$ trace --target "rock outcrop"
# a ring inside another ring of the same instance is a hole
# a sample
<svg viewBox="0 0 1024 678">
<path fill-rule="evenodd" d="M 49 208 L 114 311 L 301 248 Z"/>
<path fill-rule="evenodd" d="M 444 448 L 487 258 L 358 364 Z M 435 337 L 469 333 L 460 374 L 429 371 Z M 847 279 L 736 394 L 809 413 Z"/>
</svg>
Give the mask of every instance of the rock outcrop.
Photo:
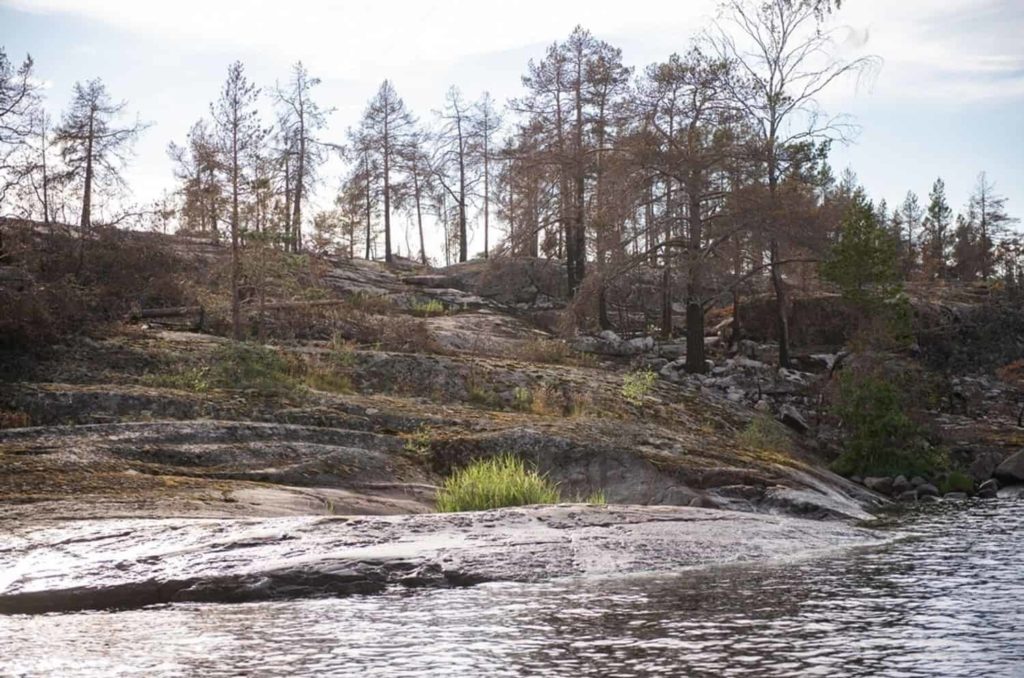
<svg viewBox="0 0 1024 678">
<path fill-rule="evenodd" d="M 550 507 L 529 507 L 464 514 L 211 521 L 182 520 L 81 522 L 19 529 L 0 551 L 0 613 L 11 614 L 136 607 L 169 602 L 226 602 L 374 593 L 388 586 L 461 586 L 490 581 L 535 581 L 563 577 L 671 573 L 708 565 L 785 560 L 879 542 L 878 534 L 843 524 L 694 508 L 559 505 Z"/>
</svg>

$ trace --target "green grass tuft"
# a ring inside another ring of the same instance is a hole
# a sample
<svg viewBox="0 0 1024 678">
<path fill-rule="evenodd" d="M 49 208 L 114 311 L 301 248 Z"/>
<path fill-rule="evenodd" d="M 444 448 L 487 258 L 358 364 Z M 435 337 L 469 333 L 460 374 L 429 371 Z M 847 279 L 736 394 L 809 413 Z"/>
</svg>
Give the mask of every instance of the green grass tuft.
<svg viewBox="0 0 1024 678">
<path fill-rule="evenodd" d="M 641 405 L 648 394 L 652 389 L 657 379 L 657 375 L 651 369 L 646 369 L 627 374 L 623 377 L 623 385 L 621 391 L 623 398 L 634 405 Z"/>
<path fill-rule="evenodd" d="M 437 498 L 437 509 L 441 512 L 477 511 L 503 507 L 537 504 L 552 504 L 560 502 L 560 494 L 556 485 L 514 455 L 502 455 L 495 457 L 478 460 L 450 476 L 439 491 Z"/>
</svg>

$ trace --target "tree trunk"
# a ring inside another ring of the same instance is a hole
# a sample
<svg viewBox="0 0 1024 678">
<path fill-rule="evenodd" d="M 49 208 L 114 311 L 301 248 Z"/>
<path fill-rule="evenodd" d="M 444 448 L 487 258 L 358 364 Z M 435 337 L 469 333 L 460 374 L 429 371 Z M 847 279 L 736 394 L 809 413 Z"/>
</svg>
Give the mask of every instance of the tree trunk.
<svg viewBox="0 0 1024 678">
<path fill-rule="evenodd" d="M 242 339 L 239 286 L 240 276 L 239 229 L 239 193 L 238 128 L 236 119 L 232 140 L 232 205 L 231 228 L 232 250 L 231 290 L 232 298 L 232 328 L 233 338 L 237 341 Z"/>
<path fill-rule="evenodd" d="M 665 211 L 665 222 L 664 237 L 666 244 L 663 251 L 663 259 L 664 263 L 662 275 L 661 292 L 661 337 L 667 340 L 671 338 L 673 332 L 672 287 L 672 247 L 667 244 L 671 241 L 673 236 L 672 225 L 673 221 L 672 198 L 672 186 L 671 179 L 667 179 L 665 183 L 666 200 Z"/>
<path fill-rule="evenodd" d="M 421 189 L 419 179 L 418 171 L 414 170 L 413 174 L 414 186 L 414 194 L 418 229 L 420 244 L 420 256 L 422 265 L 427 265 L 427 258 L 425 250 L 425 243 L 422 214 L 421 205 Z"/>
<path fill-rule="evenodd" d="M 687 191 L 689 198 L 688 270 L 686 316 L 686 331 L 687 341 L 686 368 L 689 373 L 705 373 L 703 282 L 703 261 L 701 257 L 703 241 L 703 216 L 701 211 L 700 184 L 698 176 L 693 176 Z"/>
<path fill-rule="evenodd" d="M 292 251 L 297 253 L 301 248 L 301 206 L 303 197 L 305 161 L 305 144 L 304 131 L 300 122 L 299 152 L 298 152 L 294 194 L 291 237 Z"/>
<path fill-rule="evenodd" d="M 390 146 L 388 116 L 384 115 L 383 169 L 384 210 L 385 242 L 385 259 L 386 263 L 392 263 L 390 216 Z"/>
<path fill-rule="evenodd" d="M 371 228 L 372 206 L 372 199 L 369 170 L 369 166 L 364 155 L 365 186 L 366 212 L 365 256 L 366 261 L 371 259 L 371 246 L 372 232 Z"/>
<path fill-rule="evenodd" d="M 786 292 L 780 269 L 778 233 L 780 225 L 781 215 L 777 200 L 778 172 L 773 128 L 772 134 L 769 138 L 768 157 L 768 169 L 771 235 L 769 244 L 770 264 L 770 276 L 775 296 L 778 327 L 779 365 L 787 368 L 791 366 L 787 304 Z"/>
<path fill-rule="evenodd" d="M 93 177 L 93 144 L 94 140 L 93 121 L 92 117 L 90 117 L 88 132 L 86 154 L 86 165 L 83 192 L 83 199 L 80 226 L 82 230 L 83 234 L 91 227 L 91 205 Z"/>
<path fill-rule="evenodd" d="M 777 240 L 773 238 L 770 243 L 770 265 L 771 279 L 776 299 L 776 309 L 778 325 L 779 365 L 787 368 L 791 366 L 790 344 L 787 305 L 787 299 L 784 280 L 783 282 L 778 264 L 779 258 L 779 249 Z"/>
<path fill-rule="evenodd" d="M 286 150 L 285 155 L 285 170 L 284 185 L 285 205 L 284 214 L 285 220 L 283 232 L 284 240 L 284 247 L 286 251 L 291 249 L 292 230 L 293 196 L 293 188 L 291 166 L 291 154 L 290 150 Z"/>
<path fill-rule="evenodd" d="M 484 193 L 483 197 L 484 201 L 484 250 L 483 254 L 485 259 L 489 257 L 489 147 L 489 130 L 487 126 L 490 123 L 485 123 L 483 156 L 484 172 Z"/>
</svg>

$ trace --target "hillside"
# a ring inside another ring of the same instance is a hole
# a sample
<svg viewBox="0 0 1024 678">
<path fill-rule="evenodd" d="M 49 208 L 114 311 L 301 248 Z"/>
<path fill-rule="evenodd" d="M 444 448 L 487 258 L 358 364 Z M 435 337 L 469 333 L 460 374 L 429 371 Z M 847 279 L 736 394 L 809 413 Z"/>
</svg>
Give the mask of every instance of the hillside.
<svg viewBox="0 0 1024 678">
<path fill-rule="evenodd" d="M 742 308 L 746 337 L 731 351 L 716 333 L 705 340 L 714 364 L 708 375 L 687 375 L 681 368 L 686 343 L 642 336 L 624 340 L 611 331 L 563 340 L 555 335 L 566 302 L 557 263 L 531 259 L 480 260 L 436 271 L 420 266 L 268 253 L 245 307 L 251 341 L 239 344 L 226 339 L 225 247 L 182 236 L 120 236 L 90 244 L 107 250 L 106 259 L 162 256 L 170 267 L 148 278 L 159 294 L 143 289 L 118 312 L 83 318 L 82 331 L 63 333 L 58 341 L 5 351 L 0 405 L 6 430 L 0 431 L 0 488 L 3 516 L 235 516 L 349 513 L 383 514 L 431 511 L 436 488 L 448 474 L 475 458 L 511 451 L 533 463 L 573 498 L 600 492 L 612 503 L 687 505 L 824 517 L 861 517 L 884 499 L 827 470 L 843 443 L 826 401 L 836 369 L 858 360 L 873 359 L 918 384 L 922 415 L 961 467 L 981 483 L 1023 443 L 1021 430 L 1012 424 L 1017 390 L 982 364 L 1006 360 L 987 335 L 974 339 L 973 363 L 961 359 L 961 375 L 937 368 L 950 333 L 936 334 L 937 317 L 993 313 L 974 290 L 915 302 L 924 343 L 907 354 L 849 354 L 836 315 L 812 309 L 837 306 L 835 298 L 801 299 L 794 313 L 795 337 L 812 350 L 798 357 L 801 370 L 772 369 L 770 314 L 753 300 Z M 41 298 L 63 282 L 40 280 L 26 255 L 23 268 L 8 267 L 6 294 Z M 170 288 L 181 306 L 157 308 Z M 953 338 L 960 355 L 973 344 Z M 78 289 L 84 300 L 101 292 Z"/>
</svg>

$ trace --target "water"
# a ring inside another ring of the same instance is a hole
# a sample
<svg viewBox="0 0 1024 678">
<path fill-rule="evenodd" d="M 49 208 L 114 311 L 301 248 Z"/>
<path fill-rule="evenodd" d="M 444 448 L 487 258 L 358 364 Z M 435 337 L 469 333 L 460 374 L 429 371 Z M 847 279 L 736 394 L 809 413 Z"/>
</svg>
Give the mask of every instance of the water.
<svg viewBox="0 0 1024 678">
<path fill-rule="evenodd" d="M 494 585 L 454 590 L 397 590 L 381 596 L 234 605 L 175 605 L 132 611 L 0 618 L 0 675 L 165 676 L 681 676 L 1024 676 L 1024 500 L 997 500 L 958 507 L 937 504 L 900 517 L 898 530 L 916 532 L 919 537 L 843 556 L 753 569 L 728 568 L 667 578 Z"/>
</svg>

